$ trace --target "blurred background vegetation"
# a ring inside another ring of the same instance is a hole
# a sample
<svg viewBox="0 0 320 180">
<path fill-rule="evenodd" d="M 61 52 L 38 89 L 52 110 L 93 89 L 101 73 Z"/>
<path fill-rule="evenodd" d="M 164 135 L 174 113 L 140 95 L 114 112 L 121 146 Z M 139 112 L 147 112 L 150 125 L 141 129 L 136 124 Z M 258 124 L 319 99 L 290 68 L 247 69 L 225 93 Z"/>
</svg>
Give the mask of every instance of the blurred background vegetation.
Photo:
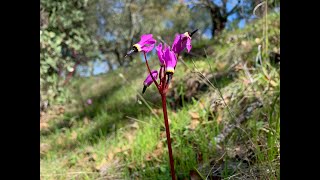
<svg viewBox="0 0 320 180">
<path fill-rule="evenodd" d="M 170 43 L 176 33 L 182 33 L 199 28 L 199 33 L 195 41 L 214 39 L 214 36 L 225 29 L 230 30 L 237 28 L 253 20 L 258 17 L 253 16 L 253 8 L 260 3 L 260 0 L 247 0 L 239 1 L 233 0 L 209 1 L 205 0 L 199 1 L 174 1 L 130 0 L 126 1 L 98 0 L 71 0 L 54 1 L 46 0 L 41 0 L 40 9 L 40 69 L 41 97 L 43 101 L 52 101 L 56 100 L 61 103 L 65 101 L 66 96 L 63 85 L 67 84 L 72 77 L 79 76 L 83 74 L 94 75 L 95 68 L 105 73 L 118 67 L 125 66 L 132 62 L 132 57 L 124 60 L 123 56 L 132 46 L 135 42 L 139 41 L 141 34 L 152 33 L 156 37 L 158 41 L 164 41 Z M 279 6 L 279 1 L 272 0 L 267 3 L 271 10 Z M 263 13 L 263 8 L 259 8 L 256 13 L 260 18 Z M 104 65 L 103 69 L 96 67 Z"/>
<path fill-rule="evenodd" d="M 199 29 L 192 39 L 193 47 L 190 54 L 184 53 L 178 65 L 172 87 L 168 95 L 172 130 L 174 156 L 178 175 L 181 179 L 186 178 L 208 178 L 279 179 L 279 131 L 280 111 L 279 107 L 280 75 L 280 0 L 107 0 L 41 0 L 40 8 L 40 147 L 41 179 L 166 179 L 170 176 L 165 141 L 163 137 L 163 121 L 159 112 L 159 97 L 154 95 L 155 87 L 150 88 L 144 96 L 140 94 L 146 71 L 142 57 L 138 55 L 126 58 L 123 57 L 140 38 L 142 34 L 152 33 L 157 42 L 164 42 L 170 45 L 176 34 Z M 234 133 L 228 136 L 228 141 L 218 145 L 216 137 L 225 136 L 226 127 L 233 127 L 232 123 L 236 123 Z M 157 57 L 154 50 L 148 54 L 152 67 L 157 65 Z M 263 107 L 253 112 L 257 108 L 255 103 L 262 103 Z"/>
</svg>

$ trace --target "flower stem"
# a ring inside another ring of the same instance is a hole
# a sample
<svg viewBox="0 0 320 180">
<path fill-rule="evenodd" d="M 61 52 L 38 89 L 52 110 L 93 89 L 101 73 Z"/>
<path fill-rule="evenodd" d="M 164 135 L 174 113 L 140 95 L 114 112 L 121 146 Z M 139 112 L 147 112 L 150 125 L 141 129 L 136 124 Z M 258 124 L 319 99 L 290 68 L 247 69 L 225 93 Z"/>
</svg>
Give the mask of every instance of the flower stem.
<svg viewBox="0 0 320 180">
<path fill-rule="evenodd" d="M 174 168 L 174 162 L 172 152 L 171 142 L 169 126 L 167 111 L 166 102 L 166 96 L 167 88 L 168 88 L 165 82 L 166 82 L 166 77 L 165 72 L 166 70 L 165 65 L 163 69 L 161 67 L 160 71 L 164 70 L 163 71 L 164 76 L 163 78 L 161 77 L 162 73 L 161 71 L 160 74 L 160 82 L 162 86 L 161 88 L 159 85 L 152 75 L 149 67 L 147 58 L 146 57 L 146 53 L 144 53 L 144 55 L 146 63 L 147 68 L 153 81 L 157 87 L 162 98 L 162 105 L 164 117 L 164 121 L 166 130 L 167 141 L 168 145 L 169 156 L 171 173 L 172 180 L 176 180 Z M 161 81 L 162 79 L 162 83 Z"/>
<path fill-rule="evenodd" d="M 149 67 L 147 57 L 146 59 L 146 54 L 144 51 L 144 55 L 146 63 L 147 68 L 152 79 L 159 91 L 159 85 L 155 79 L 154 78 Z"/>
<path fill-rule="evenodd" d="M 176 179 L 175 175 L 174 166 L 174 162 L 173 158 L 171 145 L 170 132 L 168 120 L 167 110 L 166 103 L 166 93 L 161 93 L 162 101 L 162 105 L 164 117 L 164 121 L 166 130 L 167 141 L 168 145 L 169 157 L 170 162 L 171 174 L 172 180 L 174 180 Z"/>
<path fill-rule="evenodd" d="M 162 80 L 163 66 L 161 66 L 160 69 L 159 75 L 160 85 L 161 87 Z"/>
</svg>

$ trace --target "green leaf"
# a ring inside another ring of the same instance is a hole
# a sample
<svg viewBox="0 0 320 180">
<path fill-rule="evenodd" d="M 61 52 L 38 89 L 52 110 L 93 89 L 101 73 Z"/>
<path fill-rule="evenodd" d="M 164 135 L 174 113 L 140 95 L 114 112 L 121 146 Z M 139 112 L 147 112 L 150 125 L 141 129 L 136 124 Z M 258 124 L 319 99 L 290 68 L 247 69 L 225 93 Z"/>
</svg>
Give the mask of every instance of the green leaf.
<svg viewBox="0 0 320 180">
<path fill-rule="evenodd" d="M 53 32 L 49 32 L 49 36 L 50 38 L 54 38 L 55 37 L 55 33 Z"/>
<path fill-rule="evenodd" d="M 166 172 L 166 168 L 162 166 L 160 166 L 160 171 L 164 173 Z"/>
</svg>

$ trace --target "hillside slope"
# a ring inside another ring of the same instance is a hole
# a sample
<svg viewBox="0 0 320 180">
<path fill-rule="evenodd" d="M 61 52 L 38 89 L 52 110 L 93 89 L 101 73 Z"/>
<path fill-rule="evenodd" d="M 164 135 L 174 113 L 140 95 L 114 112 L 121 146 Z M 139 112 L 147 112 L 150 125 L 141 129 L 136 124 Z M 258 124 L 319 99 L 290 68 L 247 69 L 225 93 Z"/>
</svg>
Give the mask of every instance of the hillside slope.
<svg viewBox="0 0 320 180">
<path fill-rule="evenodd" d="M 210 41 L 194 42 L 192 51 L 193 55 L 186 56 L 178 62 L 177 69 L 168 95 L 170 128 L 177 176 L 181 179 L 200 176 L 205 179 L 230 179 L 234 178 L 249 179 L 279 179 L 280 149 L 280 72 L 279 58 L 275 55 L 280 54 L 280 14 L 271 14 L 267 16 L 267 24 L 263 18 L 249 25 L 243 29 L 230 32 L 225 32 L 217 39 Z M 136 59 L 130 66 L 100 76 L 78 79 L 70 85 L 73 101 L 66 106 L 51 110 L 40 120 L 40 173 L 41 179 L 170 179 L 170 172 L 160 98 L 154 86 L 148 88 L 145 94 L 141 97 L 142 83 L 147 73 L 145 64 Z M 157 55 L 150 57 L 150 67 L 157 67 Z M 260 57 L 262 62 L 259 66 L 255 59 Z M 93 102 L 88 104 L 88 98 Z M 259 52 L 258 45 L 262 45 Z"/>
</svg>

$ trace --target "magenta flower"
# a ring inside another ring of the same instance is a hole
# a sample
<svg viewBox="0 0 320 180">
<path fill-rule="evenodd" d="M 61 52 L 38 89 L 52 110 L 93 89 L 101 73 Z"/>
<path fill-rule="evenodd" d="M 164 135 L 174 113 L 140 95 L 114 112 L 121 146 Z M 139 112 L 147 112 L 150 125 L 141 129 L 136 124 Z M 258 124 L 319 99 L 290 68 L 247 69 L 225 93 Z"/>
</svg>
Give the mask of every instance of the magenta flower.
<svg viewBox="0 0 320 180">
<path fill-rule="evenodd" d="M 137 48 L 138 52 L 143 51 L 147 53 L 151 51 L 154 47 L 154 45 L 156 42 L 156 40 L 152 38 L 153 35 L 151 34 L 141 35 L 141 40 L 137 43 L 132 46 Z"/>
<path fill-rule="evenodd" d="M 170 81 L 172 78 L 172 76 L 174 73 L 177 62 L 177 58 L 174 52 L 170 50 L 170 46 L 168 47 L 166 47 L 164 54 L 165 65 L 166 69 L 166 74 L 168 75 L 167 84 L 168 86 L 170 82 Z"/>
<path fill-rule="evenodd" d="M 87 99 L 87 104 L 90 105 L 92 104 L 92 100 L 91 99 Z"/>
<path fill-rule="evenodd" d="M 160 65 L 160 66 L 164 66 L 165 65 L 164 54 L 164 50 L 162 48 L 162 43 L 158 43 L 160 44 L 156 47 L 157 54 L 159 59 Z M 166 47 L 165 48 L 166 50 Z"/>
<path fill-rule="evenodd" d="M 133 46 L 133 50 L 126 54 L 129 55 L 134 52 L 138 52 L 143 51 L 144 56 L 149 75 L 148 75 L 143 84 L 144 86 L 142 92 L 143 95 L 147 88 L 153 83 L 155 84 L 161 97 L 162 102 L 162 106 L 166 131 L 170 164 L 171 176 L 173 180 L 175 180 L 174 164 L 172 152 L 170 133 L 169 125 L 166 102 L 166 96 L 170 81 L 172 79 L 177 63 L 177 57 L 181 51 L 187 48 L 189 54 L 192 47 L 191 44 L 191 36 L 198 30 L 196 30 L 191 33 L 187 32 L 183 34 L 177 35 L 172 45 L 172 49 L 168 46 L 164 45 L 164 50 L 161 42 L 156 48 L 156 49 L 160 64 L 159 77 L 159 84 L 157 81 L 158 73 L 159 72 L 155 70 L 151 71 L 148 62 L 147 58 L 146 53 L 152 50 L 156 41 L 152 38 L 152 34 L 143 35 L 141 38 L 141 41 L 134 45 Z"/>
<path fill-rule="evenodd" d="M 188 53 L 189 53 L 192 47 L 191 42 L 191 38 L 188 32 L 187 32 L 183 34 L 177 34 L 175 38 L 172 46 L 172 50 L 176 53 L 178 54 L 186 48 L 187 48 Z"/>
<path fill-rule="evenodd" d="M 191 40 L 192 35 L 199 29 L 197 29 L 191 33 L 187 32 L 186 32 L 183 34 L 177 34 L 172 45 L 172 49 L 174 52 L 178 54 L 186 48 L 187 48 L 187 52 L 189 53 L 192 47 Z"/>
<path fill-rule="evenodd" d="M 143 84 L 144 85 L 142 93 L 143 95 L 146 90 L 146 88 L 150 86 L 153 82 L 153 80 L 151 76 L 150 77 L 150 73 L 145 80 Z M 157 79 L 158 75 L 158 71 L 155 70 L 154 69 L 151 73 L 154 79 Z"/>
<path fill-rule="evenodd" d="M 166 67 L 166 73 L 169 74 L 173 74 L 177 63 L 177 58 L 174 52 L 170 50 L 170 46 L 168 47 L 166 47 L 165 51 L 164 56 Z"/>
<path fill-rule="evenodd" d="M 137 43 L 133 45 L 132 50 L 131 50 L 127 53 L 125 57 L 132 54 L 132 53 L 137 52 L 142 52 L 140 51 L 147 53 L 151 51 L 153 49 L 156 42 L 155 38 L 154 40 L 152 36 L 152 34 L 144 34 L 143 36 L 142 34 L 140 41 Z"/>
</svg>

